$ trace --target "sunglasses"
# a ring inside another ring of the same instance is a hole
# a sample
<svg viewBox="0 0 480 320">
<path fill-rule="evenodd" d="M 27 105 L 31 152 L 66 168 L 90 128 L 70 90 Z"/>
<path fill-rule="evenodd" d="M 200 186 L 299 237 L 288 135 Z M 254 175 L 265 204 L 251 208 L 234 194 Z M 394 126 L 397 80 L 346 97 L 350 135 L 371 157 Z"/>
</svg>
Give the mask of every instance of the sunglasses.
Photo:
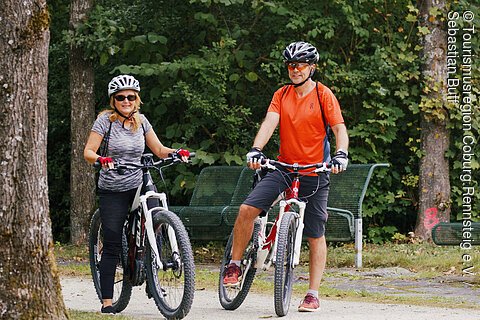
<svg viewBox="0 0 480 320">
<path fill-rule="evenodd" d="M 113 98 L 115 98 L 115 100 L 120 101 L 124 101 L 126 99 L 129 101 L 135 101 L 137 99 L 136 95 L 130 95 L 126 96 L 122 95 L 117 95 Z"/>
<path fill-rule="evenodd" d="M 296 68 L 298 71 L 302 71 L 304 70 L 311 65 L 307 63 L 300 63 L 288 62 L 290 63 L 286 63 L 287 67 L 289 71 L 294 71 Z"/>
</svg>

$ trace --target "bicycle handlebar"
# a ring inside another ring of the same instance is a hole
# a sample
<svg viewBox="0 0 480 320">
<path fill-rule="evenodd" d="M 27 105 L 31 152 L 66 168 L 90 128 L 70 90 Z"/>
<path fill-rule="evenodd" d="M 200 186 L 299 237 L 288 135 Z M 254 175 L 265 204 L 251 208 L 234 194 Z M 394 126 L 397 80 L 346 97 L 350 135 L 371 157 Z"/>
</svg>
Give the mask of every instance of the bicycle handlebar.
<svg viewBox="0 0 480 320">
<path fill-rule="evenodd" d="M 314 164 L 302 165 L 297 164 L 299 163 L 290 164 L 282 162 L 276 160 L 266 159 L 260 159 L 260 163 L 262 167 L 273 170 L 277 170 L 276 165 L 287 169 L 292 169 L 295 173 L 301 170 L 305 170 L 315 168 L 312 172 L 318 173 L 331 171 L 331 164 L 323 162 Z"/>
<path fill-rule="evenodd" d="M 162 158 L 157 161 L 153 161 L 153 154 L 142 154 L 142 159 L 146 159 L 145 163 L 123 162 L 122 163 L 118 162 L 114 162 L 114 168 L 109 170 L 113 170 L 120 171 L 130 169 L 155 169 L 160 170 L 160 168 L 170 164 L 182 162 L 181 157 L 177 156 L 171 156 L 164 158 Z M 103 168 L 99 162 L 96 162 L 92 165 L 97 169 Z M 195 157 L 195 152 L 190 152 L 189 158 Z"/>
</svg>

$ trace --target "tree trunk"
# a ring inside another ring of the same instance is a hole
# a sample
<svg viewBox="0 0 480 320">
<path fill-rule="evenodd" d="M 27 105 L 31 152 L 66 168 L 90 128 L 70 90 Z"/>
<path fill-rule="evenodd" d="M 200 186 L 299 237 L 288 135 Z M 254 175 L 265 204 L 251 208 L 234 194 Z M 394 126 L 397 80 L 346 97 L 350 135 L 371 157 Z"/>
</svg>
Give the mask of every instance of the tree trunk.
<svg viewBox="0 0 480 320">
<path fill-rule="evenodd" d="M 49 27 L 50 19 L 45 0 L 3 0 L 0 15 L 0 110 L 2 115 L 0 119 L 0 220 L 0 318 L 5 319 L 67 319 L 54 257 L 48 206 L 47 161 L 47 94 Z"/>
<path fill-rule="evenodd" d="M 446 57 L 446 33 L 443 29 L 443 23 L 439 16 L 435 17 L 430 15 L 430 11 L 434 6 L 441 11 L 446 12 L 445 0 L 426 0 L 419 2 L 421 19 L 421 26 L 427 27 L 430 32 L 422 38 L 424 63 L 422 72 L 426 89 L 420 109 L 421 123 L 421 146 L 424 155 L 420 161 L 419 178 L 419 210 L 415 230 L 415 235 L 427 241 L 431 240 L 431 231 L 434 225 L 441 221 L 450 221 L 450 192 L 449 169 L 446 153 L 449 147 L 448 117 L 446 95 L 447 72 Z"/>
<path fill-rule="evenodd" d="M 83 151 L 94 119 L 95 109 L 94 80 L 94 73 L 92 61 L 84 58 L 84 52 L 81 47 L 73 46 L 70 49 L 70 85 L 71 107 L 71 170 L 70 181 L 71 207 L 70 211 L 71 233 L 71 243 L 76 244 L 82 244 L 87 242 L 87 237 L 90 218 L 94 210 L 95 204 L 95 180 L 93 168 L 83 159 Z M 70 14 L 70 28 L 73 29 L 86 18 L 93 5 L 93 0 L 72 0 Z"/>
</svg>

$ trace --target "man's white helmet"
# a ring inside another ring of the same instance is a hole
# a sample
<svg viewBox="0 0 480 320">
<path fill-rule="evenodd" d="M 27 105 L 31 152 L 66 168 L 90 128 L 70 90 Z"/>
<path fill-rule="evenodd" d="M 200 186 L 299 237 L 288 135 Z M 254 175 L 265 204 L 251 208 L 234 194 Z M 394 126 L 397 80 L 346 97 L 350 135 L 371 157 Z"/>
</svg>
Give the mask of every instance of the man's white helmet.
<svg viewBox="0 0 480 320">
<path fill-rule="evenodd" d="M 108 95 L 109 97 L 116 92 L 128 89 L 134 90 L 138 92 L 140 91 L 140 88 L 139 81 L 132 76 L 128 75 L 120 75 L 115 77 L 110 81 L 110 82 L 108 86 Z"/>
<path fill-rule="evenodd" d="M 319 59 L 319 55 L 317 50 L 314 46 L 306 42 L 300 41 L 298 42 L 294 42 L 288 45 L 285 49 L 282 54 L 285 62 L 304 62 L 308 63 L 313 64 L 317 63 Z"/>
</svg>

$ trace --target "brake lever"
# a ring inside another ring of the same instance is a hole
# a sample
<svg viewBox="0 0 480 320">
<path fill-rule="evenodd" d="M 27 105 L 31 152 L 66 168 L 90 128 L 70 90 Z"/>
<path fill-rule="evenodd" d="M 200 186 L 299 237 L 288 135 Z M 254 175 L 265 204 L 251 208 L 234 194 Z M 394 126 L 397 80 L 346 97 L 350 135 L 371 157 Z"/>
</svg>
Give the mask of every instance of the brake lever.
<svg viewBox="0 0 480 320">
<path fill-rule="evenodd" d="M 277 170 L 277 169 L 274 165 L 270 164 L 270 160 L 266 159 L 264 164 L 261 165 L 262 168 L 265 168 L 269 170 Z"/>
<path fill-rule="evenodd" d="M 314 173 L 318 173 L 317 174 L 321 173 L 330 172 L 331 170 L 331 164 L 324 162 L 322 166 L 314 170 Z"/>
</svg>

